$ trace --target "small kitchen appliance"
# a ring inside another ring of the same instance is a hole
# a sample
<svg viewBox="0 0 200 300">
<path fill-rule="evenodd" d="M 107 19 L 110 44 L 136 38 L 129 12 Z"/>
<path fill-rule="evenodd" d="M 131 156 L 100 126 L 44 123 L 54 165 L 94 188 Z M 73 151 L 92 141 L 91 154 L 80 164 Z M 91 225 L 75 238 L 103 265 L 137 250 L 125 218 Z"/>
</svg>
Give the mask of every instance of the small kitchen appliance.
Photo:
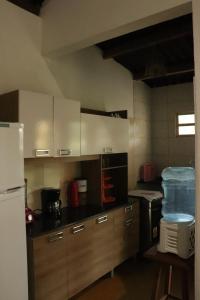
<svg viewBox="0 0 200 300">
<path fill-rule="evenodd" d="M 85 206 L 87 203 L 87 180 L 85 179 L 77 179 L 76 182 L 77 180 L 78 188 L 78 194 L 79 198 L 80 206 Z"/>
<path fill-rule="evenodd" d="M 69 206 L 75 208 L 80 206 L 79 191 L 79 186 L 77 180 L 74 180 L 70 182 L 68 191 L 69 201 Z"/>
<path fill-rule="evenodd" d="M 51 188 L 43 188 L 41 191 L 42 208 L 42 212 L 50 217 L 57 218 L 59 218 L 61 215 L 61 206 L 60 195 L 60 191 L 59 189 Z"/>
</svg>

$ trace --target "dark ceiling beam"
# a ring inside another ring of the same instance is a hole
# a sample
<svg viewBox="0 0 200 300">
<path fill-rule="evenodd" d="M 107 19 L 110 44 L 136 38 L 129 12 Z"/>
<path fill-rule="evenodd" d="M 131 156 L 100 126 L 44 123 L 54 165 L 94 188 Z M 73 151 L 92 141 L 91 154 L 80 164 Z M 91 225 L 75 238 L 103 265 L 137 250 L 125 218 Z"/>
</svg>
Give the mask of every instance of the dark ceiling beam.
<svg viewBox="0 0 200 300">
<path fill-rule="evenodd" d="M 34 14 L 38 15 L 40 14 L 40 10 L 43 2 L 45 1 L 43 0 L 6 0 L 28 11 Z"/>
<path fill-rule="evenodd" d="M 144 81 L 148 86 L 152 88 L 165 86 L 168 85 L 181 84 L 179 83 L 193 82 L 193 80 L 194 72 L 186 72 L 188 73 L 178 74 L 176 76 L 176 74 L 166 77 L 155 78 L 151 79 L 145 80 Z"/>
<path fill-rule="evenodd" d="M 160 74 L 155 74 L 152 70 L 152 74 L 147 76 L 146 74 L 146 70 L 144 68 L 142 71 L 138 72 L 134 72 L 136 71 L 132 70 L 134 80 L 144 80 L 155 79 L 163 77 L 167 77 L 176 75 L 189 73 L 193 72 L 194 74 L 194 65 L 191 61 L 190 63 L 183 63 L 176 65 L 163 67 L 165 68 L 165 72 L 162 72 L 161 70 Z"/>
<path fill-rule="evenodd" d="M 100 43 L 98 46 L 102 49 L 104 59 L 119 57 L 131 53 L 133 53 L 140 50 L 158 46 L 159 45 L 173 41 L 177 41 L 188 36 L 192 36 L 193 34 L 192 23 L 192 19 L 191 15 L 187 15 L 182 17 L 155 25 L 124 36 L 113 39 L 107 42 Z"/>
</svg>

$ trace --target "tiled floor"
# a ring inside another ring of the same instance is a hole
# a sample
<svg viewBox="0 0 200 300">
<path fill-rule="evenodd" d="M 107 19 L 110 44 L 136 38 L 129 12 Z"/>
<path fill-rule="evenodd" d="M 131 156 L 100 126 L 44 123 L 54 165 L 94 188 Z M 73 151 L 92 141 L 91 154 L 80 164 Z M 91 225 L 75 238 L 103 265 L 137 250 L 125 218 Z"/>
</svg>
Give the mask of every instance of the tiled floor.
<svg viewBox="0 0 200 300">
<path fill-rule="evenodd" d="M 126 262 L 119 267 L 115 271 L 115 276 L 112 278 L 106 276 L 98 281 L 75 297 L 73 300 L 150 300 L 154 281 L 156 279 L 157 271 L 157 265 L 151 262 L 145 261 L 137 261 L 131 260 Z M 180 293 L 180 287 L 179 274 L 175 272 L 174 277 L 172 291 L 173 289 L 173 295 L 181 298 Z M 193 300 L 193 294 L 190 300 Z"/>
</svg>

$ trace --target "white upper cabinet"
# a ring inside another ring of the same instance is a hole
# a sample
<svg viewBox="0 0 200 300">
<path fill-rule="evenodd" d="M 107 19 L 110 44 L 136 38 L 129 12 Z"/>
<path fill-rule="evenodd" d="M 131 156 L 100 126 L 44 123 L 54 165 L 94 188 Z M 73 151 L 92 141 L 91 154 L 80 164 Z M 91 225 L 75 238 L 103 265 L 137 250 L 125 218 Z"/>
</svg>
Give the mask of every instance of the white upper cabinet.
<svg viewBox="0 0 200 300">
<path fill-rule="evenodd" d="M 53 156 L 53 97 L 45 94 L 35 93 L 27 91 L 19 91 L 19 122 L 24 124 L 24 158 L 39 157 L 44 157 Z"/>
<path fill-rule="evenodd" d="M 17 91 L 10 92 L 6 94 L 0 95 L 0 120 L 7 122 L 19 122 L 24 124 L 24 156 L 25 158 L 53 156 L 53 97 L 45 94 L 26 91 L 21 90 Z"/>
<path fill-rule="evenodd" d="M 54 157 L 80 156 L 80 103 L 77 101 L 69 100 L 64 98 L 54 97 Z"/>
<path fill-rule="evenodd" d="M 128 152 L 129 140 L 129 120 L 120 118 L 108 117 L 107 124 L 109 132 L 109 139 L 110 143 L 109 147 L 111 147 L 111 152 L 114 153 L 119 153 Z"/>
<path fill-rule="evenodd" d="M 104 116 L 81 113 L 81 155 L 103 154 L 108 153 L 113 153 L 128 152 L 129 130 L 129 121 L 126 119 L 115 118 Z"/>
<path fill-rule="evenodd" d="M 109 139 L 109 135 L 106 126 L 106 121 L 107 117 L 103 117 L 98 115 L 87 114 L 83 113 L 81 115 L 81 155 L 87 155 L 100 154 L 104 153 L 104 149 L 108 146 Z"/>
</svg>

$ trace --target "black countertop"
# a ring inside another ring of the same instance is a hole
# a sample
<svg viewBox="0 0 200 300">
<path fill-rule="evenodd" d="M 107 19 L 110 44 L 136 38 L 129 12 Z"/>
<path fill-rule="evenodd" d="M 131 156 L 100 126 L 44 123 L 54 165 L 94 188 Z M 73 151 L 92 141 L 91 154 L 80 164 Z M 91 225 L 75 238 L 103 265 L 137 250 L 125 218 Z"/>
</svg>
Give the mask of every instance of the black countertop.
<svg viewBox="0 0 200 300">
<path fill-rule="evenodd" d="M 128 202 L 126 202 L 109 205 L 103 208 L 96 206 L 90 206 L 92 205 L 76 208 L 66 207 L 62 208 L 61 213 L 61 215 L 59 219 L 51 218 L 47 216 L 42 214 L 38 215 L 35 216 L 35 219 L 33 223 L 29 224 L 27 224 L 27 236 L 28 238 L 32 238 L 37 237 L 55 230 L 56 229 L 67 227 L 74 224 L 94 216 L 105 212 L 106 211 L 112 210 L 126 205 L 131 204 L 134 202 L 134 198 L 129 197 L 127 201 Z"/>
</svg>

